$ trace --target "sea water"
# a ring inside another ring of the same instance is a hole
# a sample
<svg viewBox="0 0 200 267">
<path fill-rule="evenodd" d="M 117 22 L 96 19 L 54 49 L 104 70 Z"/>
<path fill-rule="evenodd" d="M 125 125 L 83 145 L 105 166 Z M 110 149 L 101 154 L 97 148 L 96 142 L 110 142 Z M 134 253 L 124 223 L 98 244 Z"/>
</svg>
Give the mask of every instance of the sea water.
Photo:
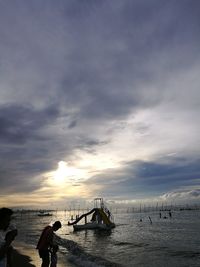
<svg viewBox="0 0 200 267">
<path fill-rule="evenodd" d="M 77 266 L 93 267 L 120 266 L 128 267 L 137 266 L 146 267 L 150 266 L 155 267 L 166 267 L 164 266 L 177 267 L 200 266 L 200 210 L 190 210 L 178 211 L 172 211 L 172 219 L 167 212 L 162 212 L 162 217 L 159 216 L 159 211 L 138 213 L 125 213 L 121 212 L 114 215 L 116 227 L 110 231 L 88 230 L 74 232 L 72 226 L 68 226 L 67 224 L 71 216 L 69 212 L 63 211 L 53 212 L 53 216 L 39 217 L 36 212 L 16 213 L 14 222 L 17 227 L 19 232 L 18 239 L 27 244 L 36 245 L 42 230 L 46 225 L 51 224 L 57 220 L 60 220 L 63 227 L 56 232 L 60 246 L 60 252 L 67 257 L 70 262 Z"/>
</svg>

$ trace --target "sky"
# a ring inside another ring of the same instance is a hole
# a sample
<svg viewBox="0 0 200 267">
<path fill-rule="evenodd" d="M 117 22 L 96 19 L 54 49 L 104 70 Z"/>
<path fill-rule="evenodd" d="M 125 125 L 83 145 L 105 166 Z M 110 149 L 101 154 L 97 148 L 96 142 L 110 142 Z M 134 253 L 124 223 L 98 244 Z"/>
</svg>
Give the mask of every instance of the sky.
<svg viewBox="0 0 200 267">
<path fill-rule="evenodd" d="M 143 202 L 186 203 L 200 203 L 200 197 L 200 26 L 200 2 L 196 0 L 31 0 L 0 0 L 0 205 L 15 207 L 68 207 L 77 203 L 85 203 L 96 197 L 103 197 L 107 202 L 134 204 Z"/>
</svg>

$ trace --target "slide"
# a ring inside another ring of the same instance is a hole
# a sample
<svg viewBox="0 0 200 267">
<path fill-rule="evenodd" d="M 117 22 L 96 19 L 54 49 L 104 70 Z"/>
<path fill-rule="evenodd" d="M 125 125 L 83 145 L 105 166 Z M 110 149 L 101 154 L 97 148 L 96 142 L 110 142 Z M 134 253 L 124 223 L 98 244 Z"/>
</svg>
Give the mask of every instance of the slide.
<svg viewBox="0 0 200 267">
<path fill-rule="evenodd" d="M 99 209 L 99 212 L 102 218 L 103 222 L 107 225 L 108 225 L 112 224 L 110 220 L 106 214 L 102 209 Z"/>
<path fill-rule="evenodd" d="M 73 225 L 77 223 L 83 218 L 89 215 L 98 210 L 99 209 L 95 208 L 93 209 L 87 213 L 86 213 L 82 215 L 76 220 L 73 222 L 68 222 L 68 225 Z"/>
<path fill-rule="evenodd" d="M 97 213 L 99 213 L 104 223 L 104 224 L 109 225 L 113 224 L 112 223 L 105 212 L 101 209 L 97 208 L 95 208 L 93 209 L 87 213 L 83 214 L 78 218 L 75 221 L 71 222 L 68 221 L 68 225 L 70 226 L 71 225 L 77 224 L 81 219 L 93 213 L 99 214 Z"/>
</svg>

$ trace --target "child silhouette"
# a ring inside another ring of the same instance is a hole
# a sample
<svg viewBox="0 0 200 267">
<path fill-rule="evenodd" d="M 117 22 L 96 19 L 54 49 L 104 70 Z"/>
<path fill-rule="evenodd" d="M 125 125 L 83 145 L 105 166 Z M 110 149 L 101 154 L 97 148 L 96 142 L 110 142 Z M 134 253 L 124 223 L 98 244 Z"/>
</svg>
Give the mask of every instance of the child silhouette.
<svg viewBox="0 0 200 267">
<path fill-rule="evenodd" d="M 51 262 L 50 267 L 56 267 L 57 265 L 57 257 L 58 245 L 53 245 L 50 251 L 51 255 Z"/>
</svg>

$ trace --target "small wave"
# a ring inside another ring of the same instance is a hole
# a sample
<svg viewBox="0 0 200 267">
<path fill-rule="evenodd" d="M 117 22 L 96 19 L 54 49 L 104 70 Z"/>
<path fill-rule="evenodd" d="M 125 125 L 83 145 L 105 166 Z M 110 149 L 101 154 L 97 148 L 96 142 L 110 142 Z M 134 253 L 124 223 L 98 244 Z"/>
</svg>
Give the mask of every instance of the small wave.
<svg viewBox="0 0 200 267">
<path fill-rule="evenodd" d="M 95 263 L 88 260 L 83 259 L 72 255 L 69 257 L 68 258 L 69 261 L 77 266 L 84 267 L 103 267 L 105 266 L 101 265 Z"/>
<path fill-rule="evenodd" d="M 119 224 L 121 223 L 115 225 L 119 227 L 120 226 L 126 226 L 130 224 L 124 223 Z"/>
<path fill-rule="evenodd" d="M 139 243 L 125 242 L 114 242 L 113 245 L 118 246 L 124 246 L 139 247 L 146 247 L 150 245 L 146 243 Z"/>
<path fill-rule="evenodd" d="M 78 266 L 83 267 L 122 267 L 122 265 L 112 262 L 101 257 L 95 256 L 88 253 L 84 251 L 84 249 L 75 242 L 71 240 L 63 239 L 57 236 L 57 239 L 60 244 L 61 245 L 67 249 L 67 250 L 73 255 L 69 256 L 69 260 Z"/>
<path fill-rule="evenodd" d="M 150 251 L 156 251 L 166 250 L 170 249 L 166 246 L 151 246 L 147 249 Z"/>
<path fill-rule="evenodd" d="M 150 245 L 146 243 L 136 243 L 131 245 L 134 247 L 148 247 Z"/>
<path fill-rule="evenodd" d="M 121 246 L 132 245 L 134 243 L 126 242 L 115 242 L 114 245 L 117 246 Z"/>
</svg>

